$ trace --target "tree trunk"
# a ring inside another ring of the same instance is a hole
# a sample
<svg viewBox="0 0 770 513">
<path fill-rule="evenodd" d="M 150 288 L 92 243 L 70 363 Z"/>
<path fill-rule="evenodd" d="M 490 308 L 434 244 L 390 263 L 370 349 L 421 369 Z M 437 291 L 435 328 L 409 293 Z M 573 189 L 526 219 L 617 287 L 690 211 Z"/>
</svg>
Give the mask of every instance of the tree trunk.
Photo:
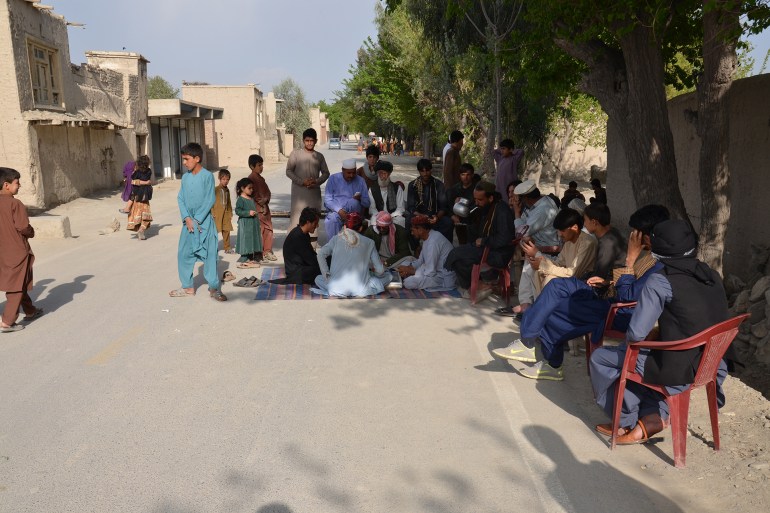
<svg viewBox="0 0 770 513">
<path fill-rule="evenodd" d="M 731 209 L 730 186 L 730 173 L 728 165 L 729 135 L 729 113 L 726 107 L 729 92 L 737 63 L 736 46 L 740 32 L 739 17 L 735 9 L 730 11 L 731 0 L 719 0 L 714 7 L 708 7 L 709 1 L 704 1 L 704 43 L 703 48 L 704 68 L 698 89 L 698 108 L 697 131 L 701 139 L 699 177 L 702 208 L 699 247 L 699 258 L 722 274 L 724 243 Z"/>
<path fill-rule="evenodd" d="M 558 46 L 574 57 L 586 63 L 589 68 L 580 86 L 583 91 L 597 99 L 613 124 L 618 127 L 619 137 L 627 159 L 636 207 L 653 203 L 662 204 L 669 208 L 673 217 L 687 219 L 683 198 L 679 189 L 673 139 L 668 118 L 664 84 L 664 66 L 662 56 L 651 23 L 637 23 L 632 30 L 620 38 L 621 52 L 616 51 L 597 41 L 584 43 L 562 40 L 555 40 Z M 612 205 L 612 190 L 608 191 L 610 205 Z M 643 20 L 644 16 L 640 14 L 639 19 Z"/>
</svg>

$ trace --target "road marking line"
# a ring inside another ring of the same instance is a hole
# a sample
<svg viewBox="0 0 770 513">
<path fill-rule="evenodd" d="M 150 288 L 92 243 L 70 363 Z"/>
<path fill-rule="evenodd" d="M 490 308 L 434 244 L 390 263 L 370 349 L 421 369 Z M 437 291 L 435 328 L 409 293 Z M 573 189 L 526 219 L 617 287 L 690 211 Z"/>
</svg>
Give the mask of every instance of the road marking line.
<svg viewBox="0 0 770 513">
<path fill-rule="evenodd" d="M 86 362 L 87 365 L 103 365 L 105 364 L 114 357 L 131 341 L 142 332 L 142 328 L 136 327 L 110 344 Z"/>
<path fill-rule="evenodd" d="M 509 373 L 487 372 L 508 423 L 514 443 L 522 456 L 521 461 L 527 468 L 535 491 L 543 507 L 543 511 L 551 513 L 572 513 L 576 511 L 555 471 L 555 464 L 544 449 L 544 445 L 536 434 L 529 434 L 533 439 L 528 443 L 521 435 L 522 426 L 533 425 L 529 415 L 525 408 L 516 388 L 511 384 Z M 473 330 L 473 338 L 482 360 L 492 358 L 487 348 L 490 334 L 485 331 Z M 542 482 L 547 475 L 548 481 Z M 482 341 L 482 336 L 487 337 Z"/>
</svg>

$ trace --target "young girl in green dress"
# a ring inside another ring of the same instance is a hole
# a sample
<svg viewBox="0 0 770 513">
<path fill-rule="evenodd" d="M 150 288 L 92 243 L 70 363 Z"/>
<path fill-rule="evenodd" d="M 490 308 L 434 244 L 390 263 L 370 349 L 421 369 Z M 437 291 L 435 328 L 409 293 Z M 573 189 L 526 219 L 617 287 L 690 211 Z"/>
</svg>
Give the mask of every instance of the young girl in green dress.
<svg viewBox="0 0 770 513">
<path fill-rule="evenodd" d="M 236 183 L 236 192 L 238 196 L 235 207 L 235 213 L 238 217 L 238 230 L 236 242 L 236 252 L 241 255 L 237 268 L 256 268 L 261 266 L 255 259 L 256 254 L 262 252 L 262 244 L 261 231 L 256 204 L 253 198 L 253 183 L 247 178 L 243 178 Z"/>
</svg>

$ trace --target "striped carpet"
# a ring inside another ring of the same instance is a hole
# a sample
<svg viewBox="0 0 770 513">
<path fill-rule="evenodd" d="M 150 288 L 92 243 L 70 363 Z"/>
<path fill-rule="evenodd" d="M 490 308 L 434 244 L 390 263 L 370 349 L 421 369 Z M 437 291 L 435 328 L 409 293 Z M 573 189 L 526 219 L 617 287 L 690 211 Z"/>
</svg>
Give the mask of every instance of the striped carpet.
<svg viewBox="0 0 770 513">
<path fill-rule="evenodd" d="M 283 267 L 263 268 L 261 279 L 267 282 L 258 287 L 255 300 L 310 300 L 333 299 L 345 299 L 343 298 L 331 298 L 310 292 L 311 285 L 281 285 L 269 283 L 268 280 L 277 279 L 285 277 Z M 446 298 L 462 298 L 457 288 L 446 292 L 429 292 L 422 290 L 400 289 L 391 289 L 377 295 L 368 296 L 360 299 L 423 299 Z"/>
</svg>

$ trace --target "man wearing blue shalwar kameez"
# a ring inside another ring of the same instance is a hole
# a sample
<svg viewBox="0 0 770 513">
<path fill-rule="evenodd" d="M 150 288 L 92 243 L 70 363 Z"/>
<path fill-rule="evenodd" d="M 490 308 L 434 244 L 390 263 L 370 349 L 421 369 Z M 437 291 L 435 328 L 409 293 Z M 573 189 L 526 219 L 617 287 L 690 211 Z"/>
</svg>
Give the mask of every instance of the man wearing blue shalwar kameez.
<svg viewBox="0 0 770 513">
<path fill-rule="evenodd" d="M 195 292 L 193 281 L 194 264 L 202 260 L 204 277 L 208 283 L 210 296 L 217 301 L 226 301 L 227 297 L 220 292 L 220 282 L 217 270 L 217 257 L 218 237 L 214 220 L 210 213 L 215 201 L 215 183 L 212 174 L 200 165 L 203 153 L 200 145 L 196 143 L 189 143 L 182 148 L 181 152 L 183 164 L 190 171 L 183 176 L 177 200 L 183 224 L 178 245 L 178 272 L 182 288 L 169 292 L 170 297 L 180 297 L 193 296 Z"/>
<path fill-rule="evenodd" d="M 368 190 L 365 180 L 356 174 L 355 159 L 346 159 L 343 163 L 341 172 L 331 176 L 327 182 L 324 197 L 324 205 L 328 211 L 325 221 L 325 228 L 329 240 L 338 233 L 346 221 L 349 214 L 353 212 L 360 213 L 367 212 L 370 205 Z"/>
</svg>

